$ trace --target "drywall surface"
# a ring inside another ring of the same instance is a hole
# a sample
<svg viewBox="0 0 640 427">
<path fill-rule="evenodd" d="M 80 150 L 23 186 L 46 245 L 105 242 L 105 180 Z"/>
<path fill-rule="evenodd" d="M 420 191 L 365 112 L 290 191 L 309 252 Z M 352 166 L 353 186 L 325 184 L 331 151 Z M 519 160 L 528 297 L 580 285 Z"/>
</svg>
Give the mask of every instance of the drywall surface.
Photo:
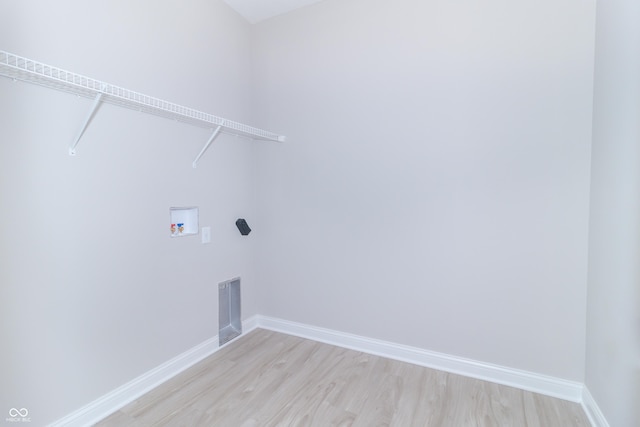
<svg viewBox="0 0 640 427">
<path fill-rule="evenodd" d="M 254 79 L 259 124 L 286 132 L 289 141 L 276 149 L 260 146 L 258 228 L 265 230 L 258 240 L 263 314 L 577 381 L 584 377 L 587 244 L 595 2 L 574 0 L 509 2 L 497 0 L 473 2 L 362 0 L 328 0 L 254 26 Z"/>
<path fill-rule="evenodd" d="M 250 296 L 254 282 L 251 240 L 241 237 L 233 223 L 239 217 L 253 219 L 253 141 L 224 136 L 219 137 L 195 170 L 190 165 L 212 132 L 110 105 L 102 105 L 77 148 L 77 157 L 69 157 L 68 150 L 93 101 L 0 77 L 0 335 L 0 420 L 4 420 L 11 407 L 28 409 L 32 425 L 44 425 L 62 417 L 217 334 L 217 283 L 241 275 L 246 316 L 257 314 L 257 301 Z M 0 48 L 107 82 L 238 121 L 250 123 L 250 33 L 248 24 L 221 1 L 192 0 L 159 6 L 156 2 L 86 2 L 73 0 L 25 2 L 1 1 Z M 212 244 L 202 245 L 199 236 L 170 239 L 169 208 L 173 206 L 199 206 L 200 226 L 211 226 Z"/>
<path fill-rule="evenodd" d="M 586 373 L 586 385 L 611 426 L 625 426 L 640 425 L 640 315 L 640 123 L 638 119 L 640 115 L 640 29 L 637 24 L 640 17 L 640 4 L 632 0 L 616 0 L 598 3 L 597 14 L 593 130 L 593 157 L 590 225 Z"/>
</svg>

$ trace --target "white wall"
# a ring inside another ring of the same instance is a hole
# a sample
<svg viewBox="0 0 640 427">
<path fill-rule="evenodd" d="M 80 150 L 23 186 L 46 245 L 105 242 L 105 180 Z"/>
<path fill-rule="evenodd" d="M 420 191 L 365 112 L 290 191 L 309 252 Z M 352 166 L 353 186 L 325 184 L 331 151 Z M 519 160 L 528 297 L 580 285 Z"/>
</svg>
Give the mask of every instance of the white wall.
<svg viewBox="0 0 640 427">
<path fill-rule="evenodd" d="M 591 200 L 586 369 L 586 384 L 611 426 L 625 426 L 640 425 L 640 292 L 640 198 L 640 57 L 638 53 L 640 49 L 640 4 L 633 0 L 598 2 L 597 14 L 593 136 L 593 158 Z"/>
<path fill-rule="evenodd" d="M 258 262 L 264 314 L 577 381 L 584 380 L 587 243 L 595 1 L 580 0 L 511 2 L 498 0 L 475 2 L 360 0 L 329 0 L 259 24 L 254 29 L 254 65 L 259 125 L 285 131 L 289 142 L 274 149 L 261 146 L 258 228 L 266 231 L 258 238 L 261 255 Z"/>
<path fill-rule="evenodd" d="M 258 313 L 254 287 L 252 240 L 241 237 L 233 223 L 239 217 L 254 218 L 252 142 L 225 136 L 218 139 L 194 171 L 190 165 L 211 132 L 109 105 L 102 106 L 78 147 L 78 155 L 72 158 L 66 153 L 92 101 L 0 77 L 0 343 L 0 420 L 5 418 L 10 407 L 28 408 L 33 425 L 43 425 L 67 414 L 217 334 L 217 282 L 242 275 L 245 317 Z M 250 122 L 250 26 L 221 1 L 191 0 L 187 2 L 87 2 L 76 0 L 19 2 L 0 0 L 0 48 L 104 81 L 235 120 Z M 201 245 L 199 237 L 169 238 L 169 206 L 199 206 L 201 225 L 212 226 L 213 244 Z"/>
</svg>

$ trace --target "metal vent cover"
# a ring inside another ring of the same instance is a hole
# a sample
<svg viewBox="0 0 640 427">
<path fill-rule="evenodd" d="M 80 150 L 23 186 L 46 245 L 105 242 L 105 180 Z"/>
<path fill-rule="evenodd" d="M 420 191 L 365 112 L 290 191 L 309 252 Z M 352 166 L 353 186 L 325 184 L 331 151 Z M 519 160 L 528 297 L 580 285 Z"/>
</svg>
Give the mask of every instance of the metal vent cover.
<svg viewBox="0 0 640 427">
<path fill-rule="evenodd" d="M 219 345 L 221 346 L 233 339 L 242 334 L 241 309 L 241 293 L 240 278 L 235 278 L 219 283 L 218 287 L 219 305 Z"/>
</svg>

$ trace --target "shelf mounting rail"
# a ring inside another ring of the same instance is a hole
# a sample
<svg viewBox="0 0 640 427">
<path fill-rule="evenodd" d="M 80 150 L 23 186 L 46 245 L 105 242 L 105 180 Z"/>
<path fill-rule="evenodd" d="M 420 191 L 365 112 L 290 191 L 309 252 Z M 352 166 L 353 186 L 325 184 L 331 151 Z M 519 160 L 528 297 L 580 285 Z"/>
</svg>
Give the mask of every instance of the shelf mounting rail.
<svg viewBox="0 0 640 427">
<path fill-rule="evenodd" d="M 76 155 L 76 147 L 99 107 L 101 103 L 108 103 L 201 127 L 215 130 L 212 135 L 194 161 L 193 167 L 197 167 L 197 162 L 217 136 L 222 133 L 251 138 L 258 140 L 284 142 L 286 138 L 281 135 L 233 121 L 116 86 L 0 50 L 0 75 L 13 79 L 36 84 L 46 87 L 59 90 L 94 100 L 91 109 L 76 138 L 69 148 L 70 155 Z"/>
</svg>

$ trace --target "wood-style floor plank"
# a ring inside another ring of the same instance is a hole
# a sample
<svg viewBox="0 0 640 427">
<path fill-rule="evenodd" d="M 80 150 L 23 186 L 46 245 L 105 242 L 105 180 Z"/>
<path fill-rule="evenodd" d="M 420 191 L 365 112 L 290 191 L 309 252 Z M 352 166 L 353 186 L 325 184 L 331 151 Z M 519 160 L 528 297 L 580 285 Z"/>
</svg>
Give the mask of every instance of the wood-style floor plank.
<svg viewBox="0 0 640 427">
<path fill-rule="evenodd" d="M 206 426 L 237 427 L 313 426 L 366 427 L 385 426 L 408 427 L 467 427 L 519 426 L 534 427 L 589 427 L 588 419 L 578 404 L 488 382 L 435 370 L 266 330 L 257 329 L 235 340 L 211 356 L 141 397 L 98 423 L 97 427 L 126 426 Z"/>
</svg>

